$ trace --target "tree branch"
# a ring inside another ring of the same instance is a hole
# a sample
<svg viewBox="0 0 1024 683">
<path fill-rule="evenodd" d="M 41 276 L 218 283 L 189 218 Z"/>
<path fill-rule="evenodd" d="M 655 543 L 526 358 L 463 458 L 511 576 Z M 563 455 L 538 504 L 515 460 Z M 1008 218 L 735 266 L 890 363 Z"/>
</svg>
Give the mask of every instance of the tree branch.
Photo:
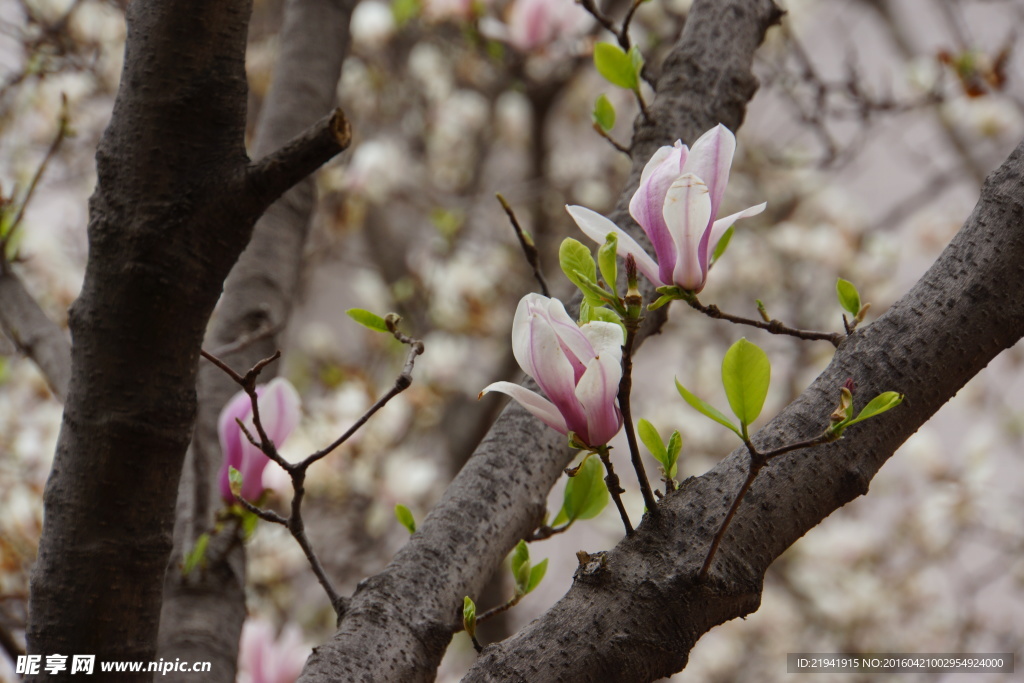
<svg viewBox="0 0 1024 683">
<path fill-rule="evenodd" d="M 281 147 L 250 166 L 246 175 L 251 201 L 262 210 L 299 182 L 308 177 L 325 163 L 349 146 L 352 138 L 351 126 L 340 108 L 325 117 Z"/>
<path fill-rule="evenodd" d="M 836 392 L 848 376 L 856 379 L 862 397 L 892 389 L 907 394 L 900 408 L 850 430 L 842 440 L 771 461 L 751 485 L 726 534 L 706 584 L 698 581 L 699 569 L 714 535 L 747 474 L 748 449 L 741 447 L 703 477 L 688 479 L 661 504 L 661 517 L 647 519 L 635 534 L 607 554 L 605 571 L 577 578 L 570 592 L 546 614 L 511 639 L 488 648 L 464 681 L 523 680 L 527 671 L 544 670 L 551 679 L 648 681 L 680 671 L 698 637 L 714 626 L 758 609 L 765 570 L 783 551 L 837 508 L 867 492 L 870 480 L 894 451 L 996 355 L 1024 337 L 1024 311 L 1014 300 L 1024 280 L 1024 142 L 984 186 L 981 200 L 959 234 L 915 287 L 873 324 L 855 333 L 840 346 L 831 364 L 793 404 L 753 437 L 762 453 L 821 432 L 833 407 Z M 549 646 L 567 633 L 586 633 L 571 650 Z M 618 606 L 613 615 L 607 609 L 608 603 Z"/>
<path fill-rule="evenodd" d="M 56 398 L 64 402 L 71 373 L 71 356 L 70 343 L 65 332 L 45 314 L 6 261 L 0 258 L 0 329 L 14 344 L 17 349 L 36 364 Z"/>
</svg>

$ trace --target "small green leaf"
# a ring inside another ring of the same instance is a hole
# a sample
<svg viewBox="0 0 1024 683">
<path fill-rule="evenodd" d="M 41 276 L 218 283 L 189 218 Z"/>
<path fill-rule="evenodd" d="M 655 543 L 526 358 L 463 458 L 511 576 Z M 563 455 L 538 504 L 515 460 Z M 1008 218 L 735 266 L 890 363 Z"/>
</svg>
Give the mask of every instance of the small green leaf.
<svg viewBox="0 0 1024 683">
<path fill-rule="evenodd" d="M 401 524 L 408 530 L 410 534 L 415 533 L 416 529 L 416 525 L 414 517 L 409 508 L 401 504 L 396 504 L 394 512 L 396 517 Z"/>
<path fill-rule="evenodd" d="M 593 121 L 604 131 L 608 132 L 614 127 L 616 119 L 616 112 L 614 107 L 605 95 L 601 94 L 596 100 L 592 114 Z"/>
<path fill-rule="evenodd" d="M 598 249 L 598 262 L 601 274 L 608 289 L 613 292 L 615 291 L 617 278 L 617 249 L 618 237 L 616 233 L 612 232 L 607 235 L 605 243 Z"/>
<path fill-rule="evenodd" d="M 877 396 L 868 403 L 861 411 L 856 418 L 845 424 L 845 428 L 851 426 L 857 423 L 878 415 L 887 411 L 899 405 L 904 400 L 904 395 L 893 391 L 888 391 Z"/>
<path fill-rule="evenodd" d="M 674 431 L 671 436 L 667 448 L 667 459 L 668 465 L 666 473 L 669 478 L 673 478 L 677 475 L 678 465 L 678 458 L 681 451 L 682 445 L 681 435 L 678 431 Z"/>
<path fill-rule="evenodd" d="M 355 321 L 374 331 L 389 333 L 385 320 L 381 317 L 367 310 L 356 308 L 346 310 L 347 315 Z"/>
<path fill-rule="evenodd" d="M 187 575 L 197 567 L 205 563 L 205 555 L 209 542 L 211 536 L 207 533 L 203 533 L 197 538 L 193 547 L 184 559 L 182 574 Z"/>
<path fill-rule="evenodd" d="M 596 279 L 597 267 L 589 248 L 577 240 L 567 237 L 561 244 L 559 250 L 559 261 L 561 268 L 569 280 L 582 289 L 579 281 L 586 281 L 596 286 Z"/>
<path fill-rule="evenodd" d="M 669 303 L 674 300 L 679 298 L 671 295 L 662 295 L 656 300 L 648 305 L 648 310 L 653 311 L 658 309 Z"/>
<path fill-rule="evenodd" d="M 641 440 L 655 458 L 664 465 L 667 459 L 667 451 L 664 443 L 660 435 L 652 424 L 647 420 L 642 418 L 638 421 L 637 432 Z"/>
<path fill-rule="evenodd" d="M 528 581 L 524 595 L 533 591 L 541 582 L 545 576 L 548 563 L 548 559 L 544 559 L 530 570 Z"/>
<path fill-rule="evenodd" d="M 679 393 L 689 405 L 711 419 L 728 428 L 734 432 L 739 437 L 743 440 L 743 435 L 737 427 L 722 413 L 708 403 L 697 397 L 686 389 L 676 379 L 676 386 Z"/>
<path fill-rule="evenodd" d="M 516 586 L 520 586 L 525 587 L 529 579 L 529 548 L 526 547 L 526 542 L 521 540 L 512 551 L 512 557 L 510 561 L 512 572 L 512 577 L 515 581 Z"/>
<path fill-rule="evenodd" d="M 722 365 L 722 379 L 731 408 L 740 421 L 742 431 L 746 436 L 746 428 L 756 420 L 762 410 L 770 382 L 770 363 L 764 351 L 744 338 L 740 338 L 726 353 Z"/>
<path fill-rule="evenodd" d="M 637 45 L 633 45 L 630 49 L 628 55 L 630 59 L 630 63 L 633 69 L 635 85 L 630 89 L 634 90 L 638 90 L 640 81 L 641 72 L 645 62 L 644 58 Z"/>
<path fill-rule="evenodd" d="M 472 638 L 475 638 L 476 618 L 477 618 L 475 602 L 469 597 L 465 595 L 463 610 L 463 626 L 468 635 Z"/>
<path fill-rule="evenodd" d="M 597 70 L 604 78 L 614 85 L 629 90 L 634 90 L 638 89 L 637 71 L 632 58 L 628 55 L 618 46 L 611 43 L 601 42 L 596 45 L 594 51 L 594 63 Z"/>
<path fill-rule="evenodd" d="M 242 476 L 239 470 L 232 466 L 229 466 L 229 486 L 232 493 L 236 497 L 241 495 L 242 481 Z"/>
<path fill-rule="evenodd" d="M 241 526 L 243 539 L 248 540 L 254 533 L 260 519 L 258 515 L 255 514 L 247 509 L 242 509 L 241 514 Z"/>
<path fill-rule="evenodd" d="M 716 246 L 710 259 L 709 268 L 712 266 L 723 256 L 727 249 L 734 233 L 734 226 L 730 226 L 722 236 Z"/>
<path fill-rule="evenodd" d="M 618 301 L 616 297 L 604 289 L 594 281 L 584 279 L 583 274 L 579 271 L 575 271 L 576 280 L 574 282 L 594 309 L 606 304 L 617 305 Z"/>
<path fill-rule="evenodd" d="M 609 497 L 608 489 L 603 480 L 603 472 L 601 462 L 596 458 L 588 458 L 582 465 L 576 475 L 567 481 L 563 499 L 563 507 L 555 524 L 559 524 L 564 512 L 564 521 L 569 523 L 579 520 L 590 519 L 597 516 L 605 507 L 608 503 Z"/>
<path fill-rule="evenodd" d="M 861 299 L 856 287 L 850 282 L 840 277 L 837 281 L 836 289 L 840 306 L 853 316 L 857 316 L 861 308 Z"/>
</svg>

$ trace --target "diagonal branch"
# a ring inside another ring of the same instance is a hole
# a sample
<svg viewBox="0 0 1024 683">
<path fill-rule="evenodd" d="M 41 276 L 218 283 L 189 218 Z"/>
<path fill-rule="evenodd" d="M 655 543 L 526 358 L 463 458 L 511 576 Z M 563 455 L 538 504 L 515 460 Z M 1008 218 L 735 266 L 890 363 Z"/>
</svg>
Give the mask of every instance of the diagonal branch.
<svg viewBox="0 0 1024 683">
<path fill-rule="evenodd" d="M 71 356 L 70 343 L 64 331 L 46 315 L 11 268 L 10 264 L 0 259 L 0 329 L 14 344 L 19 351 L 35 362 L 57 399 L 63 402 L 66 396 L 71 370 Z"/>
<path fill-rule="evenodd" d="M 325 117 L 281 147 L 253 164 L 247 169 L 246 180 L 252 201 L 261 211 L 298 183 L 308 177 L 325 163 L 349 146 L 352 138 L 351 126 L 340 108 Z"/>
<path fill-rule="evenodd" d="M 661 506 L 662 516 L 648 519 L 634 535 L 606 554 L 604 570 L 578 575 L 571 591 L 550 611 L 512 638 L 489 648 L 464 680 L 520 680 L 526 671 L 541 669 L 552 679 L 647 681 L 682 670 L 697 639 L 712 627 L 758 609 L 765 570 L 789 546 L 840 506 L 867 492 L 870 480 L 895 450 L 992 359 L 1024 336 L 1024 312 L 1015 300 L 1024 279 L 1024 141 L 990 178 L 976 208 L 958 235 L 915 287 L 874 323 L 850 336 L 839 348 L 831 364 L 800 397 L 753 438 L 764 452 L 820 432 L 827 424 L 837 391 L 847 377 L 855 377 L 861 395 L 871 396 L 889 388 L 906 394 L 908 400 L 897 410 L 849 431 L 841 441 L 773 461 L 751 485 L 724 538 L 706 583 L 700 580 L 701 562 L 734 497 L 721 492 L 736 490 L 747 476 L 747 448 L 742 446 L 706 475 L 686 480 Z M 548 646 L 566 632 L 588 633 L 571 652 Z M 609 615 L 608 603 L 619 608 Z"/>
</svg>

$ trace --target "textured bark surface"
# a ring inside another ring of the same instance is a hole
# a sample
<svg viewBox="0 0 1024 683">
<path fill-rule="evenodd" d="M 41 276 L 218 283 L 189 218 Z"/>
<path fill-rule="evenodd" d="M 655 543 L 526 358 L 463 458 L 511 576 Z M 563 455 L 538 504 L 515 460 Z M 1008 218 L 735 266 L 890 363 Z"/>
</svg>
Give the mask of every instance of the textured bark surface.
<svg viewBox="0 0 1024 683">
<path fill-rule="evenodd" d="M 289 187 L 343 148 L 341 117 L 328 119 L 263 162 L 250 166 L 244 147 L 246 84 L 244 66 L 250 0 L 136 0 L 129 5 L 125 66 L 111 121 L 97 151 L 98 186 L 90 201 L 89 256 L 82 293 L 71 309 L 69 323 L 74 341 L 71 378 L 54 465 L 46 487 L 44 528 L 31 584 L 28 648 L 32 653 L 95 653 L 100 660 L 153 660 L 155 655 L 163 579 L 170 552 L 177 486 L 196 411 L 195 385 L 200 343 L 225 277 L 249 239 L 256 217 Z M 66 672 L 45 680 L 75 680 Z M 125 675 L 123 680 L 145 680 L 145 675 Z"/>
<path fill-rule="evenodd" d="M 403 683 L 432 680 L 453 632 L 461 627 L 462 596 L 476 596 L 513 546 L 538 526 L 545 509 L 546 496 L 572 457 L 563 436 L 544 427 L 516 404 L 510 404 L 417 532 L 381 573 L 361 582 L 333 639 L 315 649 L 299 681 L 393 681 Z M 653 124 L 637 119 L 632 174 L 613 218 L 639 238 L 643 235 L 627 214 L 628 200 L 639 181 L 640 173 L 655 148 L 681 138 L 691 142 L 720 121 L 735 130 L 742 121 L 746 103 L 757 87 L 749 68 L 767 28 L 778 20 L 780 10 L 769 0 L 731 2 L 697 2 L 691 11 L 683 37 L 668 57 L 658 87 Z M 642 331 L 645 335 L 657 329 L 664 317 L 652 315 Z"/>
<path fill-rule="evenodd" d="M 167 661 L 213 661 L 209 682 L 234 681 L 240 631 L 246 615 L 244 549 L 230 530 L 215 540 L 205 569 L 183 577 L 180 568 L 181 558 L 199 535 L 212 527 L 214 510 L 222 505 L 215 482 L 222 461 L 216 428 L 220 409 L 239 388 L 220 370 L 205 362 L 200 368 L 198 381 L 199 409 L 197 424 L 180 490 L 174 552 L 166 577 L 159 655 Z M 211 351 L 247 336 L 259 338 L 234 352 L 222 355 L 224 360 L 242 372 L 279 349 L 279 339 L 292 307 L 315 198 L 313 179 L 300 182 L 271 206 L 255 226 L 252 239 L 228 277 L 219 305 L 206 336 L 205 347 Z M 272 85 L 256 128 L 253 156 L 262 156 L 278 148 L 331 110 L 348 42 L 348 23 L 355 0 L 291 0 L 286 6 Z M 263 370 L 262 381 L 269 381 L 277 372 L 276 364 Z M 168 681 L 195 678 L 190 673 L 170 673 Z"/>
</svg>

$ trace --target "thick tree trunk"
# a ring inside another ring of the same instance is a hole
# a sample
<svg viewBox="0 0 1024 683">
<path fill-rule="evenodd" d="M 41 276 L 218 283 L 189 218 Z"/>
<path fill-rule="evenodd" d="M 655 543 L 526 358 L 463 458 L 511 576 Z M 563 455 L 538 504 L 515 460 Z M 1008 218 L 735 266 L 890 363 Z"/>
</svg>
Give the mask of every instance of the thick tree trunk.
<svg viewBox="0 0 1024 683">
<path fill-rule="evenodd" d="M 221 461 L 216 422 L 221 408 L 239 387 L 213 365 L 204 364 L 199 371 L 199 416 L 180 491 L 176 546 L 166 578 L 159 655 L 167 661 L 213 661 L 210 683 L 234 681 L 240 630 L 246 615 L 244 549 L 231 529 L 215 540 L 203 568 L 183 577 L 179 563 L 198 535 L 212 528 L 214 510 L 222 504 L 215 482 Z M 248 337 L 254 340 L 222 358 L 241 372 L 274 353 L 294 302 L 305 243 L 315 203 L 314 180 L 306 178 L 274 203 L 257 223 L 251 241 L 230 274 L 215 317 L 205 338 L 210 351 Z M 348 43 L 348 23 L 355 0 L 291 0 L 286 6 L 274 79 L 257 128 L 253 154 L 259 156 L 274 150 L 331 110 Z M 194 673 L 170 673 L 167 681 L 186 680 Z M 263 371 L 262 380 L 267 382 L 277 373 L 274 364 Z"/>
<path fill-rule="evenodd" d="M 29 652 L 40 654 L 96 654 L 98 661 L 154 659 L 164 574 L 170 551 L 177 486 L 196 411 L 195 385 L 200 343 L 224 279 L 248 240 L 255 220 L 275 198 L 342 148 L 345 121 L 337 114 L 260 164 L 250 165 L 244 149 L 246 86 L 244 63 L 250 0 L 136 0 L 129 5 L 125 65 L 112 119 L 97 152 L 98 186 L 90 202 L 89 257 L 82 293 L 71 309 L 72 373 L 53 469 L 46 488 L 44 528 L 30 589 Z M 45 680 L 74 680 L 68 670 Z M 145 673 L 124 680 L 146 680 Z"/>
</svg>

